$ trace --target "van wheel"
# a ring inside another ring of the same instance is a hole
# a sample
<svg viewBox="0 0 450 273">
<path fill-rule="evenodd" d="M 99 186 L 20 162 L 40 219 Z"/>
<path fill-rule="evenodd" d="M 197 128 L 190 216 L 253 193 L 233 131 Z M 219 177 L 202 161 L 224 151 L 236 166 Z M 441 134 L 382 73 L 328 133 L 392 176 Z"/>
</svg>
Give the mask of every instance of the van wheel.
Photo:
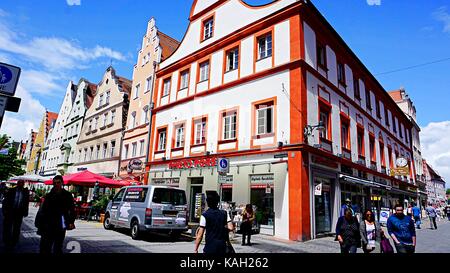
<svg viewBox="0 0 450 273">
<path fill-rule="evenodd" d="M 111 223 L 110 215 L 108 214 L 106 214 L 104 220 L 103 225 L 106 230 L 112 230 L 114 227 Z"/>
<path fill-rule="evenodd" d="M 132 239 L 137 240 L 140 238 L 140 234 L 138 221 L 137 220 L 133 220 L 132 224 L 131 225 L 131 235 Z"/>
</svg>

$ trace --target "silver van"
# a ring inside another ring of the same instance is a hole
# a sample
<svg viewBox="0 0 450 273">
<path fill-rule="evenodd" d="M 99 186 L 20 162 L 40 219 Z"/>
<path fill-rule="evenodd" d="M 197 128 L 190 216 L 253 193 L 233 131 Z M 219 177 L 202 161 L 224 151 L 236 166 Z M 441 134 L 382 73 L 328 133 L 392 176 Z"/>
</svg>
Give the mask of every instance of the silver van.
<svg viewBox="0 0 450 273">
<path fill-rule="evenodd" d="M 127 228 L 131 229 L 131 237 L 138 240 L 142 232 L 147 231 L 151 231 L 168 233 L 174 238 L 178 237 L 182 232 L 188 230 L 188 210 L 185 191 L 181 189 L 164 186 L 159 186 L 145 185 L 143 186 L 130 186 L 121 188 L 109 203 L 106 210 L 103 225 L 105 229 L 113 229 L 114 227 Z"/>
</svg>

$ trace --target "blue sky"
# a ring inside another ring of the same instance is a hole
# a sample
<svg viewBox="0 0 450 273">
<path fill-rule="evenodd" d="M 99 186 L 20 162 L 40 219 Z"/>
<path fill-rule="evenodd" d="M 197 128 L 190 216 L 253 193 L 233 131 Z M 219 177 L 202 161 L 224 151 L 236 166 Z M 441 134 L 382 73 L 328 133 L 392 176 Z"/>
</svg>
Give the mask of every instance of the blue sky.
<svg viewBox="0 0 450 273">
<path fill-rule="evenodd" d="M 99 81 L 104 71 L 111 62 L 119 75 L 130 78 L 147 22 L 152 16 L 156 18 L 159 29 L 177 39 L 181 40 L 187 27 L 192 0 L 50 0 L 0 0 L 0 59 L 22 67 L 23 72 L 18 93 L 23 99 L 20 114 L 7 113 L 1 131 L 11 134 L 16 139 L 24 138 L 26 133 L 33 127 L 37 128 L 44 108 L 58 112 L 68 80 L 78 81 L 81 76 L 95 83 Z M 322 13 L 373 74 L 381 73 L 450 57 L 450 2 L 444 0 L 422 1 L 396 0 L 315 0 L 314 3 Z M 450 169 L 443 163 L 450 162 L 450 142 L 439 136 L 450 134 L 450 76 L 450 60 L 439 63 L 394 73 L 376 76 L 387 91 L 404 87 L 415 103 L 418 113 L 418 121 L 423 130 L 423 148 L 428 151 L 433 165 L 439 165 L 441 170 L 450 181 Z M 271 2 L 266 0 L 247 0 L 252 4 Z M 369 5 L 368 2 L 380 2 L 379 5 Z M 67 3 L 76 2 L 75 6 Z"/>
</svg>

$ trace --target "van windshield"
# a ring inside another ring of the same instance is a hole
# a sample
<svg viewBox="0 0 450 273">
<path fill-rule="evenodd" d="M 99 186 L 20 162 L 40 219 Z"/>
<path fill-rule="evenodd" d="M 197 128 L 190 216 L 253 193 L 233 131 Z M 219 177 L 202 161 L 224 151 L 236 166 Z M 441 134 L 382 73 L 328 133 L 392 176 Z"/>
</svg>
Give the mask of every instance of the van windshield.
<svg viewBox="0 0 450 273">
<path fill-rule="evenodd" d="M 172 204 L 176 206 L 181 205 L 186 205 L 186 201 L 185 192 L 180 190 L 172 189 L 160 188 L 156 188 L 154 191 L 153 197 L 152 201 L 155 203 L 164 204 Z"/>
</svg>

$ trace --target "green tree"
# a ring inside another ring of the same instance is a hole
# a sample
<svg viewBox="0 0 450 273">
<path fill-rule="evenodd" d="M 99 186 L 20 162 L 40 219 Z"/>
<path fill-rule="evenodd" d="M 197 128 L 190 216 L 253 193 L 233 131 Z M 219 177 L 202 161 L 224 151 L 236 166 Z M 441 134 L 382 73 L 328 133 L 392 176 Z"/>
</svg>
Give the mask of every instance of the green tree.
<svg viewBox="0 0 450 273">
<path fill-rule="evenodd" d="M 1 149 L 8 149 L 8 154 L 6 155 L 0 154 L 0 180 L 8 180 L 10 177 L 25 174 L 25 171 L 20 166 L 25 165 L 25 161 L 17 159 L 17 150 L 13 147 L 9 137 L 5 135 L 0 136 L 0 145 Z"/>
<path fill-rule="evenodd" d="M 449 187 L 446 191 L 446 194 L 449 195 L 450 195 L 450 189 Z"/>
</svg>

